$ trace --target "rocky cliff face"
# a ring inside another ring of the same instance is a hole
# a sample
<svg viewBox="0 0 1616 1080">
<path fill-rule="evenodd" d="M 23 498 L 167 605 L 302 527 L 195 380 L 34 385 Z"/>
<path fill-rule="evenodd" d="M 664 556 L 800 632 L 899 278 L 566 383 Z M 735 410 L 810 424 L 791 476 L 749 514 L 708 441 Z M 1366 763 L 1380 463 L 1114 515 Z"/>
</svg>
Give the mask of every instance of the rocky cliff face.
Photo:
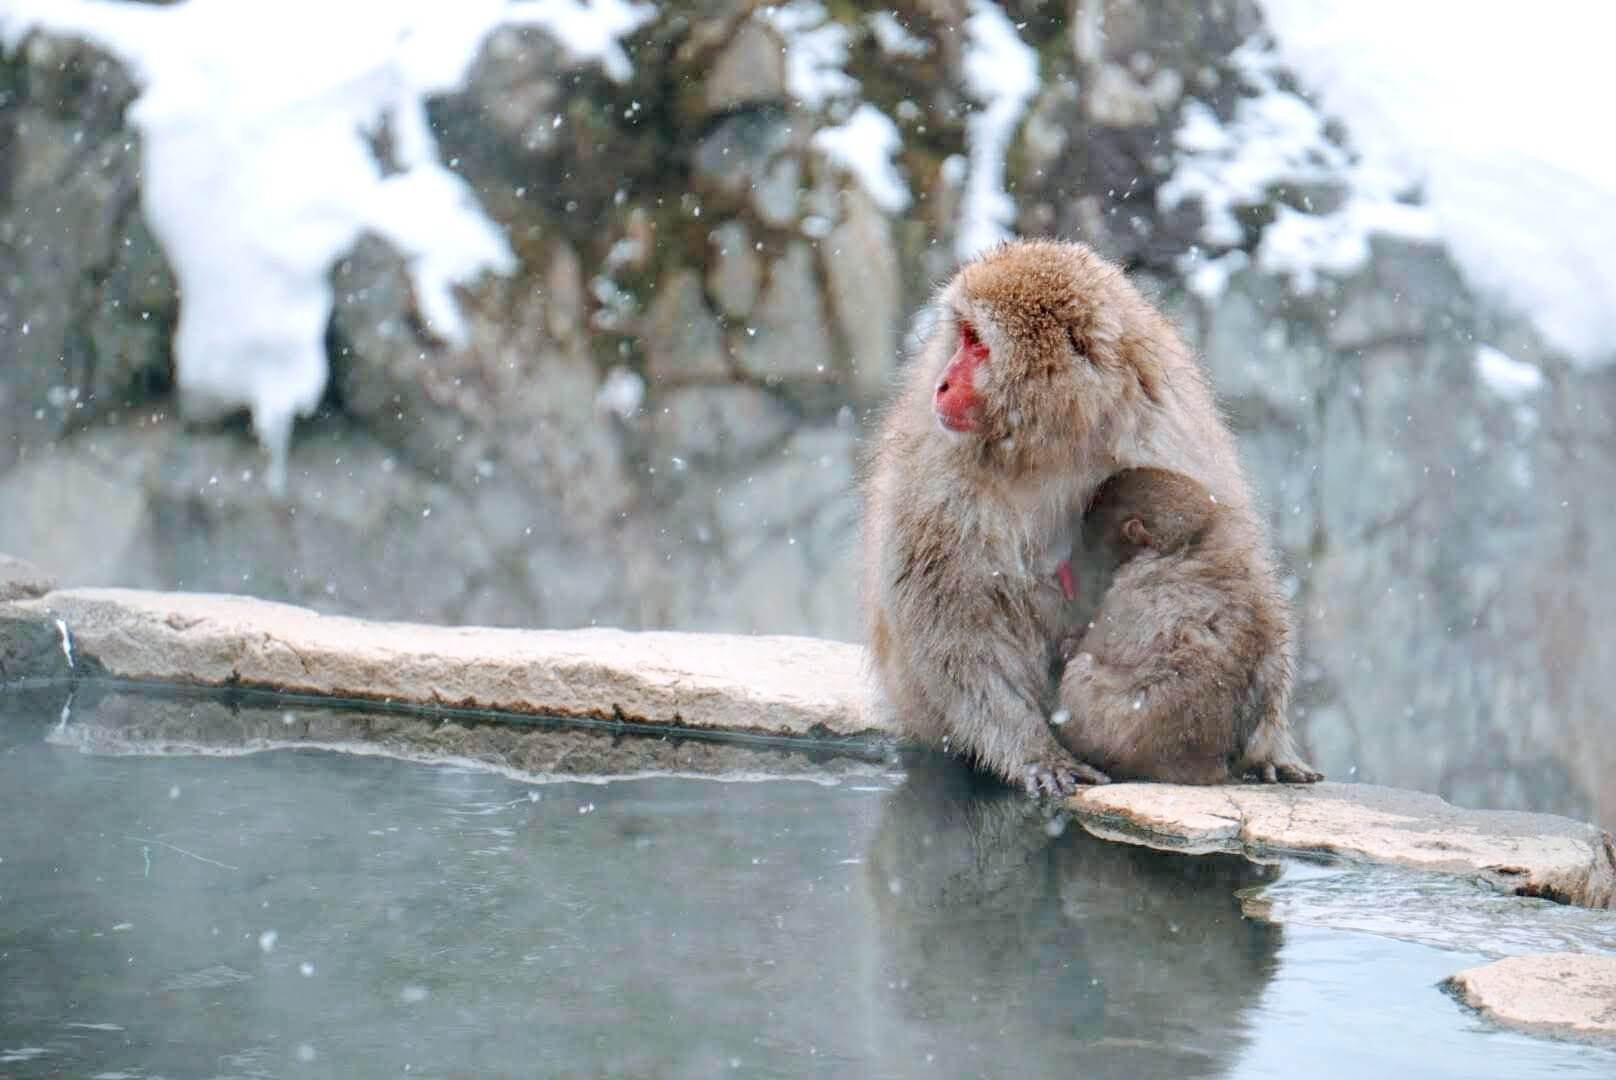
<svg viewBox="0 0 1616 1080">
<path fill-rule="evenodd" d="M 331 385 L 320 415 L 297 429 L 284 498 L 265 491 L 262 458 L 241 424 L 186 425 L 171 397 L 171 339 L 180 297 L 139 209 L 140 145 L 124 114 L 139 89 L 115 61 L 80 40 L 33 34 L 0 67 L 0 549 L 41 561 L 65 581 L 245 592 L 355 614 L 502 625 L 669 627 L 855 636 L 853 481 L 860 436 L 900 360 L 908 318 L 955 261 L 962 208 L 972 197 L 972 125 L 993 107 L 970 77 L 963 2 L 930 0 L 898 5 L 894 19 L 720 2 L 670 6 L 626 41 L 635 67 L 621 85 L 574 61 L 540 29 L 503 28 L 487 40 L 467 85 L 430 108 L 443 158 L 471 183 L 519 257 L 519 271 L 464 292 L 469 342 L 450 348 L 425 330 L 398 252 L 365 239 L 332 270 Z M 1019 232 L 1082 236 L 1149 282 L 1201 350 L 1232 416 L 1294 578 L 1307 655 L 1298 724 L 1329 774 L 1432 789 L 1461 804 L 1528 807 L 1616 821 L 1616 744 L 1602 710 L 1616 679 L 1609 485 L 1616 472 L 1614 374 L 1572 367 L 1547 351 L 1527 323 L 1475 299 L 1437 245 L 1380 239 L 1366 264 L 1321 277 L 1309 291 L 1250 256 L 1277 215 L 1326 213 L 1347 196 L 1329 177 L 1273 187 L 1235 208 L 1209 243 L 1206 199 L 1164 197 L 1180 162 L 1175 138 L 1192 106 L 1228 121 L 1253 90 L 1242 48 L 1263 32 L 1252 5 L 1085 0 L 1070 6 L 1011 4 L 1006 10 L 1042 79 L 1010 121 L 1005 180 Z M 852 170 L 821 135 L 851 121 L 863 103 L 897 123 L 903 199 Z M 839 76 L 821 101 L 803 83 L 802 27 L 840 42 Z M 1526 376 L 1501 383 L 1484 358 L 1496 355 Z"/>
</svg>

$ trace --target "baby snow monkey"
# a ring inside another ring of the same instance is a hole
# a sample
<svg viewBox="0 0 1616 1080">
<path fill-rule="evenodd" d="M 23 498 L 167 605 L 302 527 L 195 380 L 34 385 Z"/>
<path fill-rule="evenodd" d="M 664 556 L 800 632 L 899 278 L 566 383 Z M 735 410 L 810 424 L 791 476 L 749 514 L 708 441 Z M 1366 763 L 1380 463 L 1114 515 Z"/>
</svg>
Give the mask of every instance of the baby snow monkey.
<svg viewBox="0 0 1616 1080">
<path fill-rule="evenodd" d="M 1250 538 L 1243 517 L 1228 512 L 1203 485 L 1183 474 L 1154 467 L 1122 470 L 1100 486 L 1084 518 L 1077 565 L 1084 567 L 1077 603 L 1093 608 L 1092 618 L 1065 638 L 1062 651 L 1067 656 L 1054 721 L 1057 739 L 1079 759 L 1117 779 L 1145 779 L 1190 784 L 1216 784 L 1248 778 L 1265 782 L 1311 783 L 1323 778 L 1298 755 L 1285 713 L 1292 660 L 1288 608 L 1273 579 L 1249 558 Z"/>
</svg>

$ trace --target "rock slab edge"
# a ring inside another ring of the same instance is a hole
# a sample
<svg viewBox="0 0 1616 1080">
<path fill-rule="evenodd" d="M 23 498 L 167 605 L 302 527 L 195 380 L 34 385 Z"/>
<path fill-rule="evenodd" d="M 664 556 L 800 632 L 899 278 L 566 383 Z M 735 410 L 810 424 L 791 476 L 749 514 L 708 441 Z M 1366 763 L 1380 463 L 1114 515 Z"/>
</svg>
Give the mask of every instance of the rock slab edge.
<svg viewBox="0 0 1616 1080">
<path fill-rule="evenodd" d="M 1592 825 L 1553 815 L 1460 809 L 1433 795 L 1371 785 L 1323 783 L 1306 787 L 1255 785 L 1198 788 L 1148 784 L 1114 784 L 1087 789 L 1068 800 L 1091 833 L 1187 852 L 1227 851 L 1259 858 L 1277 852 L 1315 853 L 1475 878 L 1505 892 L 1594 908 L 1616 908 L 1616 845 L 1609 834 Z"/>
<path fill-rule="evenodd" d="M 1616 957 L 1563 953 L 1511 957 L 1456 973 L 1445 982 L 1460 1000 L 1499 1024 L 1533 1033 L 1616 1042 Z"/>
<path fill-rule="evenodd" d="M 23 619 L 61 619 L 70 631 L 75 652 L 108 677 L 209 687 L 236 687 L 417 705 L 490 709 L 568 717 L 595 717 L 769 734 L 856 736 L 877 733 L 863 706 L 861 652 L 856 646 L 807 638 L 623 631 L 610 629 L 530 630 L 430 626 L 349 618 L 246 597 L 114 589 L 73 589 L 10 605 Z"/>
</svg>

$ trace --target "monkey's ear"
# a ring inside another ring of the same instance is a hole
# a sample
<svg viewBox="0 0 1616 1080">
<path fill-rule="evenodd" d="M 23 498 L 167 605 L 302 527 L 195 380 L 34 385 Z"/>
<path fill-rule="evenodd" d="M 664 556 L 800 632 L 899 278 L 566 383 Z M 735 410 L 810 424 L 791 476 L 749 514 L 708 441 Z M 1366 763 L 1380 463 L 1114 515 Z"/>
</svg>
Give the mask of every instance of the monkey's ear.
<svg viewBox="0 0 1616 1080">
<path fill-rule="evenodd" d="M 1165 380 L 1165 368 L 1161 360 L 1157 344 L 1147 339 L 1138 339 L 1130 353 L 1133 360 L 1133 370 L 1139 386 L 1147 399 L 1155 404 L 1162 404 L 1162 386 Z"/>
<path fill-rule="evenodd" d="M 1121 532 L 1124 540 L 1133 545 L 1140 547 L 1149 547 L 1153 546 L 1151 537 L 1140 518 L 1136 517 L 1130 517 L 1124 521 L 1121 527 Z"/>
<path fill-rule="evenodd" d="M 1067 324 L 1066 330 L 1069 344 L 1083 361 L 1109 368 L 1128 361 L 1124 355 L 1123 328 L 1121 321 L 1114 313 L 1107 311 L 1089 311 Z"/>
<path fill-rule="evenodd" d="M 1076 327 L 1068 326 L 1066 330 L 1069 344 L 1079 360 L 1086 362 L 1091 360 L 1082 335 Z"/>
</svg>

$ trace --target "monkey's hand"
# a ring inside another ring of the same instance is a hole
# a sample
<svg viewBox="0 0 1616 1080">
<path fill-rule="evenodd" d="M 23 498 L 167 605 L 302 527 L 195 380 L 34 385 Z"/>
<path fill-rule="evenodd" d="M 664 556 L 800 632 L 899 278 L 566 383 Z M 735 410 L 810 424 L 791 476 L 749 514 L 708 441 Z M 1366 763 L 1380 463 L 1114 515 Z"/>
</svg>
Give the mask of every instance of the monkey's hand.
<svg viewBox="0 0 1616 1080">
<path fill-rule="evenodd" d="M 1025 781 L 1029 795 L 1063 797 L 1073 794 L 1083 785 L 1109 783 L 1110 779 L 1106 774 L 1072 757 L 1068 753 L 1058 757 L 1039 761 L 1027 766 Z"/>
</svg>

